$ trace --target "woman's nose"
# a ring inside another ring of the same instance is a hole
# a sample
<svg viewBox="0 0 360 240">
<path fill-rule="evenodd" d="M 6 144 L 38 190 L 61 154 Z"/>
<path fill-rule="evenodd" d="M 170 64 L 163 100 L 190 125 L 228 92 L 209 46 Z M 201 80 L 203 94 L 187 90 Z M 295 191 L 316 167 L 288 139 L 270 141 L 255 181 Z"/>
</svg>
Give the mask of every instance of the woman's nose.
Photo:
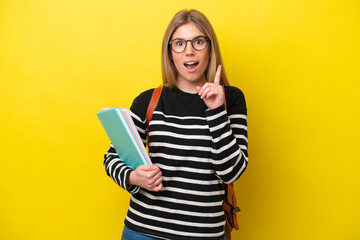
<svg viewBox="0 0 360 240">
<path fill-rule="evenodd" d="M 191 41 L 187 41 L 186 43 L 185 50 L 184 50 L 186 54 L 186 55 L 190 55 L 194 54 L 195 49 L 192 47 Z"/>
</svg>

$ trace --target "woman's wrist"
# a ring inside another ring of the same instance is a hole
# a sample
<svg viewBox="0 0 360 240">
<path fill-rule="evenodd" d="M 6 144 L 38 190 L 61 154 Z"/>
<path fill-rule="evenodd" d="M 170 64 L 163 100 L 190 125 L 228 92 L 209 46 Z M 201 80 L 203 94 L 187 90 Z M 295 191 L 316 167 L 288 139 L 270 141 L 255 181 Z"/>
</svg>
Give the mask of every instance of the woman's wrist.
<svg viewBox="0 0 360 240">
<path fill-rule="evenodd" d="M 138 185 L 136 184 L 137 180 L 136 182 L 137 177 L 136 176 L 136 172 L 133 170 L 132 170 L 129 176 L 128 183 L 129 186 L 134 185 Z"/>
</svg>

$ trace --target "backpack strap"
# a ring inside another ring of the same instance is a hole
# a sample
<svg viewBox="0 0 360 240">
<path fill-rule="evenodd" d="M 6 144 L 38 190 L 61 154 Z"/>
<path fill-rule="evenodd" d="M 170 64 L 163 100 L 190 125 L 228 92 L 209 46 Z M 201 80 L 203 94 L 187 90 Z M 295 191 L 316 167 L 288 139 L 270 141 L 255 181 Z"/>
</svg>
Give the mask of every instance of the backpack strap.
<svg viewBox="0 0 360 240">
<path fill-rule="evenodd" d="M 231 240 L 231 233 L 234 228 L 237 230 L 239 229 L 237 221 L 237 212 L 240 212 L 240 208 L 237 206 L 237 202 L 235 193 L 234 188 L 234 183 L 226 184 L 224 183 L 225 194 L 225 198 L 223 202 L 223 208 L 225 215 L 226 220 L 225 231 L 226 238 L 227 240 Z"/>
<path fill-rule="evenodd" d="M 152 94 L 152 96 L 149 103 L 146 114 L 147 126 L 147 136 L 149 133 L 149 124 L 152 118 L 153 113 L 157 105 L 162 92 L 163 86 L 158 86 L 160 87 L 155 88 Z M 147 146 L 148 144 L 148 139 L 147 141 Z"/>
<path fill-rule="evenodd" d="M 225 231 L 226 238 L 227 240 L 231 240 L 231 233 L 234 228 L 237 230 L 239 229 L 237 221 L 237 212 L 240 212 L 240 208 L 238 207 L 235 193 L 234 188 L 234 183 L 227 184 L 223 183 L 225 191 L 225 198 L 223 202 L 223 208 L 225 215 L 226 220 Z M 225 92 L 224 86 L 223 85 L 224 97 L 225 97 L 224 102 L 225 109 L 227 109 L 227 106 Z"/>
</svg>

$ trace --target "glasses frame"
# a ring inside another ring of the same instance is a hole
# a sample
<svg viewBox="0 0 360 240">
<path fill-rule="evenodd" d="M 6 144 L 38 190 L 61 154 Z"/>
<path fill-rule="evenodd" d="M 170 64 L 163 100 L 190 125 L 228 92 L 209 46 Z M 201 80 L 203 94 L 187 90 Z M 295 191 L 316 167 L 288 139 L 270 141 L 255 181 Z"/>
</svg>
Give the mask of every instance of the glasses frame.
<svg viewBox="0 0 360 240">
<path fill-rule="evenodd" d="M 197 36 L 192 39 L 186 40 L 181 38 L 177 38 L 173 39 L 170 41 L 169 42 L 169 43 L 171 50 L 177 53 L 181 53 L 181 52 L 185 51 L 185 50 L 187 46 L 187 42 L 189 42 L 190 41 L 192 48 L 197 51 L 201 51 L 207 48 L 208 44 L 207 43 L 210 43 L 210 39 L 207 37 L 202 35 L 198 35 L 200 36 Z M 194 39 L 198 38 L 201 37 L 205 38 L 206 42 L 206 45 L 203 49 L 199 50 L 194 47 L 193 42 Z M 181 40 L 185 42 L 185 46 L 183 50 L 179 52 L 175 51 L 172 47 L 172 42 L 176 40 Z"/>
</svg>

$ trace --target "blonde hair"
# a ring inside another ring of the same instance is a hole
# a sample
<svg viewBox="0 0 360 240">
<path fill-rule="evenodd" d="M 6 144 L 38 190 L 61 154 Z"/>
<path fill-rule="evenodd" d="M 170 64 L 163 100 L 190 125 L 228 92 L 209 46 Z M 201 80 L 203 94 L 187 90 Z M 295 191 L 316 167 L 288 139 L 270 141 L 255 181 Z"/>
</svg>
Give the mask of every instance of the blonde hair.
<svg viewBox="0 0 360 240">
<path fill-rule="evenodd" d="M 190 10 L 182 10 L 177 13 L 170 22 L 165 32 L 162 45 L 162 51 L 161 62 L 163 81 L 163 85 L 172 88 L 176 86 L 176 81 L 178 73 L 176 68 L 172 60 L 171 55 L 171 49 L 169 45 L 169 41 L 170 41 L 174 32 L 181 26 L 188 23 L 192 22 L 210 39 L 210 43 L 208 47 L 210 47 L 210 57 L 208 65 L 205 71 L 205 77 L 207 82 L 213 82 L 214 80 L 217 68 L 218 65 L 222 65 L 220 80 L 220 85 L 229 85 L 226 75 L 216 35 L 209 21 L 204 14 L 196 10 L 192 9 Z"/>
</svg>

